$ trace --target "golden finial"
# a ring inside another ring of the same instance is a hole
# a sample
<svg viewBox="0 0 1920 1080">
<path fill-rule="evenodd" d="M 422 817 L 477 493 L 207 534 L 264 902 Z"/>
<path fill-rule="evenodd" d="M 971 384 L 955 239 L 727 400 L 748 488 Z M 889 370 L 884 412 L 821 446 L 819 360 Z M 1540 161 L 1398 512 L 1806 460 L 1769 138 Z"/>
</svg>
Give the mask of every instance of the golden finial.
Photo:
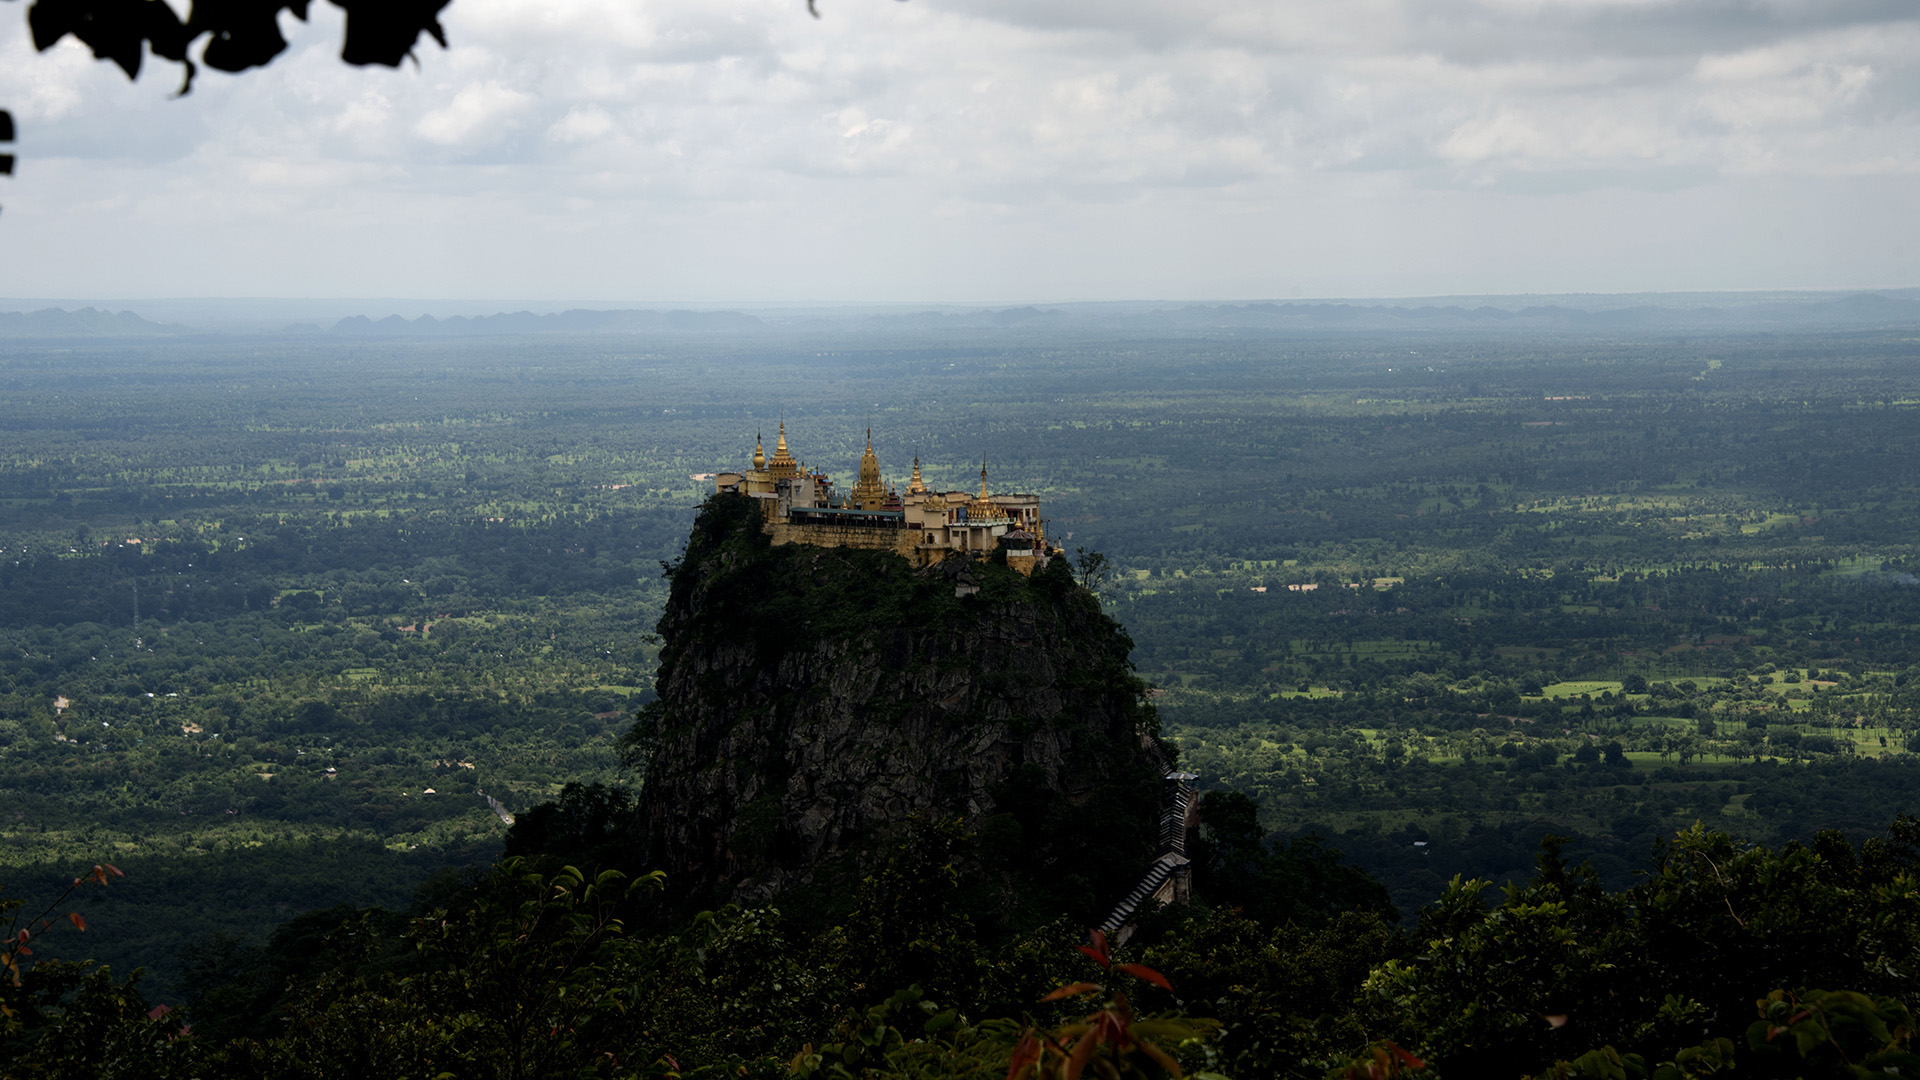
<svg viewBox="0 0 1920 1080">
<path fill-rule="evenodd" d="M 755 470 L 764 470 L 766 465 L 766 458 L 763 447 L 763 441 L 760 433 L 756 431 L 756 445 L 752 460 Z"/>
<path fill-rule="evenodd" d="M 885 498 L 886 491 L 878 463 L 871 444 L 871 431 L 870 426 L 867 430 L 867 443 L 860 462 L 857 480 L 851 492 L 853 503 L 862 509 L 876 509 Z"/>
</svg>

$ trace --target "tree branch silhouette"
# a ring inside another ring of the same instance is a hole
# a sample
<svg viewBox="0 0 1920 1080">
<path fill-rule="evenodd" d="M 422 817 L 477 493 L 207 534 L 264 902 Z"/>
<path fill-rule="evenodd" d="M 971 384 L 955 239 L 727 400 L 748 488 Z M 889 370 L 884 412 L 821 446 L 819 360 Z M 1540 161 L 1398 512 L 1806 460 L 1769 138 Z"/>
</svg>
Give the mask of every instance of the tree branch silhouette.
<svg viewBox="0 0 1920 1080">
<path fill-rule="evenodd" d="M 190 93 L 200 65 L 231 74 L 268 65 L 289 46 L 277 23 L 282 10 L 305 22 L 313 0 L 192 0 L 184 21 L 165 0 L 33 0 L 27 15 L 35 48 L 43 53 L 70 35 L 90 48 L 95 58 L 115 63 L 132 79 L 138 79 L 146 53 L 183 65 L 183 80 L 177 96 Z M 452 0 L 328 0 L 347 14 L 341 57 L 347 64 L 397 67 L 404 59 L 416 59 L 413 49 L 424 34 L 446 49 L 449 43 L 438 17 Z M 14 140 L 14 122 L 9 112 L 0 109 L 0 144 Z M 0 154 L 0 175 L 12 175 L 14 154 Z M 819 18 L 814 0 L 808 0 L 808 12 Z"/>
<path fill-rule="evenodd" d="M 189 93 L 200 64 L 220 71 L 237 72 L 267 65 L 288 47 L 277 21 L 282 10 L 305 22 L 312 0 L 194 0 L 184 21 L 164 0 L 34 0 L 27 15 L 36 50 L 46 51 L 70 34 L 90 48 L 97 59 L 113 61 L 133 80 L 139 77 L 145 52 L 184 65 L 181 95 Z M 451 0 L 329 0 L 348 14 L 341 56 L 347 64 L 395 66 L 413 55 L 413 48 L 424 33 L 446 48 L 447 40 L 438 16 Z"/>
<path fill-rule="evenodd" d="M 164 0 L 34 0 L 26 16 L 36 50 L 44 52 L 70 35 L 89 47 L 96 59 L 112 61 L 131 79 L 138 79 L 146 52 L 181 65 L 185 71 L 177 97 L 190 93 L 200 65 L 232 73 L 267 65 L 288 48 L 277 21 L 282 10 L 305 22 L 312 0 L 193 0 L 184 21 Z M 347 13 L 341 60 L 356 66 L 375 64 L 394 67 L 409 58 L 423 33 L 445 48 L 449 45 L 438 15 L 452 0 L 329 0 Z M 9 111 L 0 110 L 0 144 L 14 140 L 14 122 Z M 13 173 L 14 154 L 0 154 L 0 176 Z"/>
</svg>

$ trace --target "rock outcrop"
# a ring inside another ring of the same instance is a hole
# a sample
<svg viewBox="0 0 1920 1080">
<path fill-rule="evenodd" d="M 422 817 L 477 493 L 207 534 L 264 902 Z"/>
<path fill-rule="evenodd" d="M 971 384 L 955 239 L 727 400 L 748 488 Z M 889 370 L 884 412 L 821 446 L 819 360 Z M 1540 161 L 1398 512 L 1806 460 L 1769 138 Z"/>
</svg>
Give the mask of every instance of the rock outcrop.
<svg viewBox="0 0 1920 1080">
<path fill-rule="evenodd" d="M 770 544 L 748 499 L 719 495 L 702 510 L 681 561 L 672 568 L 656 703 L 643 712 L 634 736 L 648 761 L 640 808 L 652 865 L 666 870 L 672 891 L 693 902 L 762 902 L 778 894 L 831 907 L 877 845 L 916 819 L 961 819 L 976 838 L 974 858 L 964 872 L 997 894 L 1003 908 L 1097 918 L 1154 856 L 1161 778 L 1171 763 L 1152 709 L 1127 660 L 1131 642 L 1059 559 L 1029 579 L 991 560 L 917 570 L 892 552 Z"/>
</svg>

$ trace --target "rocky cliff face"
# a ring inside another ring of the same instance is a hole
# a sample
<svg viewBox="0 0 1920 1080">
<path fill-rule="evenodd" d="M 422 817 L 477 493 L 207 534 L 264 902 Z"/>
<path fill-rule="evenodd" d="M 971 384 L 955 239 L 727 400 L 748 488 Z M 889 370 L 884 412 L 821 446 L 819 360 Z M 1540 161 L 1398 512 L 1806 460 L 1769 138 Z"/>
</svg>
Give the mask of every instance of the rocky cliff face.
<svg viewBox="0 0 1920 1080">
<path fill-rule="evenodd" d="M 696 902 L 760 902 L 783 892 L 829 906 L 862 869 L 864 855 L 915 818 L 961 818 L 977 839 L 970 874 L 999 893 L 1001 905 L 1096 915 L 1125 889 L 1154 851 L 1160 780 L 1170 761 L 1126 658 L 1132 643 L 1060 561 L 1030 579 L 990 562 L 915 570 L 893 553 L 769 544 L 747 499 L 724 495 L 704 508 L 672 577 L 656 703 L 643 714 L 635 734 L 648 756 L 641 811 L 652 865 L 666 869 L 674 891 Z M 956 597 L 956 575 L 978 580 L 978 592 Z"/>
</svg>

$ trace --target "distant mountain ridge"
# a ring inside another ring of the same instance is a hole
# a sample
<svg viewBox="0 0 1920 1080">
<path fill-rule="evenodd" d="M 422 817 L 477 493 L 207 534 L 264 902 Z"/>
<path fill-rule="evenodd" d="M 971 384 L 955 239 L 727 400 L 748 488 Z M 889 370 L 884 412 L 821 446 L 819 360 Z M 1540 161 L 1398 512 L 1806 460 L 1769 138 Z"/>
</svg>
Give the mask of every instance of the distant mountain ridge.
<svg viewBox="0 0 1920 1080">
<path fill-rule="evenodd" d="M 1074 317 L 1059 309 L 1041 309 L 1030 305 L 1016 308 L 995 309 L 985 308 L 952 312 L 926 311 L 895 315 L 874 316 L 874 322 L 884 325 L 917 328 L 942 328 L 1011 327 L 1029 324 L 1054 325 Z"/>
<path fill-rule="evenodd" d="M 1067 304 L 997 308 L 951 308 L 867 314 L 853 324 L 877 331 L 1073 332 L 1096 328 L 1134 332 L 1285 331 L 1462 330 L 1627 331 L 1646 329 L 1748 332 L 1774 330 L 1854 330 L 1920 327 L 1920 296 L 1913 290 L 1894 290 L 1899 296 L 1872 291 L 1832 297 L 1804 294 L 1796 297 L 1728 295 L 1723 303 L 1701 302 L 1697 295 L 1675 295 L 1673 303 L 1660 303 L 1657 296 L 1622 305 L 1619 298 L 1595 298 L 1594 308 L 1579 307 L 1578 298 L 1506 298 L 1506 304 L 1470 297 L 1468 303 L 1330 300 L 1165 304 Z"/>
<path fill-rule="evenodd" d="M 109 312 L 88 306 L 74 311 L 51 308 L 28 312 L 0 312 L 0 338 L 37 338 L 167 336 L 188 332 L 187 327 L 152 322 L 130 311 Z"/>
<path fill-rule="evenodd" d="M 410 321 L 396 314 L 376 321 L 360 314 L 339 320 L 326 332 L 336 336 L 371 337 L 441 337 L 534 334 L 654 332 L 694 333 L 751 330 L 763 327 L 761 319 L 735 311 L 647 310 L 603 310 L 575 309 L 556 313 L 540 314 L 524 311 L 475 317 L 455 316 L 440 320 L 426 314 Z"/>
<path fill-rule="evenodd" d="M 1654 328 L 1735 329 L 1920 326 L 1920 300 L 1892 297 L 1877 293 L 1860 293 L 1830 300 L 1735 303 L 1724 306 L 1670 307 L 1651 304 L 1589 311 L 1554 303 L 1509 309 L 1485 305 L 1475 306 L 1257 302 L 1238 305 L 1188 305 L 1182 308 L 1123 317 L 1147 325 L 1198 327 L 1351 328 L 1414 328 L 1408 324 L 1431 326 L 1509 326 L 1515 328 L 1615 329 Z"/>
<path fill-rule="evenodd" d="M 981 333 L 1019 337 L 1053 334 L 1127 334 L 1308 333 L 1443 331 L 1616 333 L 1645 331 L 1722 332 L 1901 330 L 1920 328 L 1920 289 L 1905 288 L 1851 293 L 1637 294 L 1434 297 L 1399 300 L 1340 299 L 1227 302 L 1086 302 L 992 306 L 955 305 L 854 307 L 838 306 L 695 310 L 684 308 L 580 308 L 540 313 L 525 309 L 480 315 L 334 316 L 242 328 L 200 323 L 180 301 L 153 301 L 157 314 L 187 315 L 189 325 L 90 306 L 0 312 L 0 340 L 88 338 L 163 338 L 183 335 L 273 333 L 325 339 L 442 339 L 549 335 L 750 335 L 832 332 L 919 336 Z M 430 301 L 362 301 L 363 308 L 416 303 L 430 309 Z M 33 301 L 0 301 L 22 306 Z"/>
</svg>

